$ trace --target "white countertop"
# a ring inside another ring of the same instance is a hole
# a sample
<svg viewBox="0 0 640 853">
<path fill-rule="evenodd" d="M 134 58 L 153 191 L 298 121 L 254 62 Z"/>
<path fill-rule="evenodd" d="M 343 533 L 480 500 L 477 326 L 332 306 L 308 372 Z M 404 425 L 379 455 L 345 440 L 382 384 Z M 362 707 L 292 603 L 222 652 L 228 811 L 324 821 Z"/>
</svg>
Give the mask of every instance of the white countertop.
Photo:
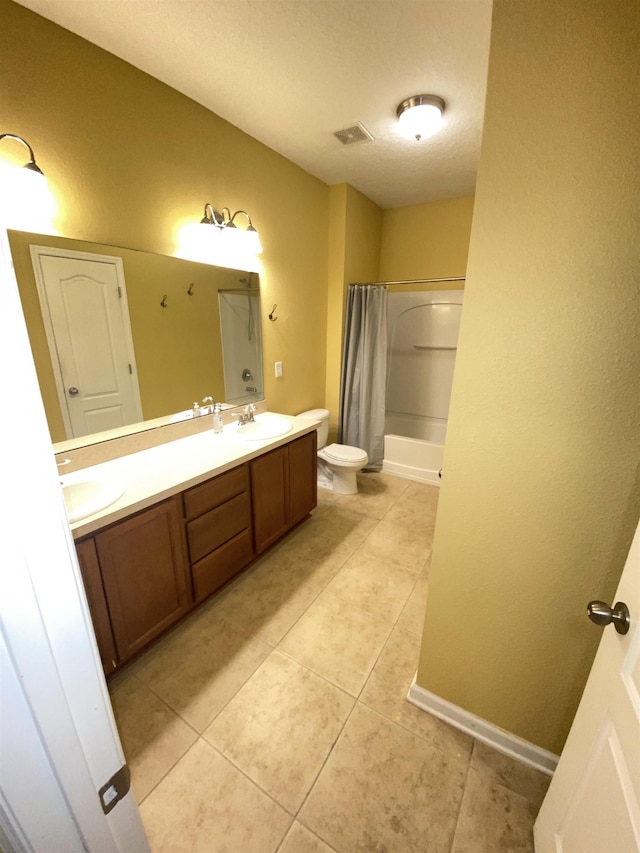
<svg viewBox="0 0 640 853">
<path fill-rule="evenodd" d="M 314 430 L 317 422 L 301 417 L 278 415 L 291 423 L 291 430 L 284 435 L 271 439 L 248 441 L 239 437 L 237 424 L 226 424 L 222 433 L 216 434 L 209 430 L 73 472 L 89 479 L 104 479 L 120 481 L 125 487 L 124 494 L 116 501 L 101 511 L 72 523 L 71 528 L 75 540 L 79 539 L 131 514 L 196 485 Z M 259 418 L 268 418 L 271 413 L 263 413 Z"/>
</svg>

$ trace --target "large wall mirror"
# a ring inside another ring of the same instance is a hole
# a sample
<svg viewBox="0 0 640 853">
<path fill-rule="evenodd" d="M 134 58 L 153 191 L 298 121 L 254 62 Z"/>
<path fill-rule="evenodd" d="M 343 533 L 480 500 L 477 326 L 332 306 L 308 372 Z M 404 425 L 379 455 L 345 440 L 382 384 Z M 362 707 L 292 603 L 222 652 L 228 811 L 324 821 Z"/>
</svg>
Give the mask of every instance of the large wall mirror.
<svg viewBox="0 0 640 853">
<path fill-rule="evenodd" d="M 220 267 L 135 250 L 25 232 L 9 231 L 9 241 L 44 405 L 53 443 L 69 440 L 89 444 L 106 429 L 129 427 L 133 431 L 190 416 L 194 402 L 200 403 L 206 397 L 235 406 L 263 399 L 262 336 L 258 273 Z M 103 270 L 120 278 L 115 286 L 121 290 L 121 300 L 124 334 L 121 344 L 130 356 L 123 359 L 136 399 L 131 407 L 108 401 L 100 410 L 89 405 L 80 420 L 77 416 L 78 402 L 87 387 L 101 389 L 91 397 L 108 397 L 108 386 L 121 384 L 112 374 L 111 361 L 105 364 L 91 354 L 103 338 L 112 350 L 116 336 L 104 294 Z M 93 383 L 88 369 L 101 375 L 101 382 Z M 97 263 L 95 276 L 90 263 Z"/>
</svg>

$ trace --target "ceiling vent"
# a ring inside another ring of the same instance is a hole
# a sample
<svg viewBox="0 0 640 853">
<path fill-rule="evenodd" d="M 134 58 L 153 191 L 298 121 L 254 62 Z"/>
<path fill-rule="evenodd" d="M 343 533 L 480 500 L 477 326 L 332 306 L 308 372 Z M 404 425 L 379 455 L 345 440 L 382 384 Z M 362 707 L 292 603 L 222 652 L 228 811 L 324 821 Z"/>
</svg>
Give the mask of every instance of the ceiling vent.
<svg viewBox="0 0 640 853">
<path fill-rule="evenodd" d="M 359 122 L 356 125 L 339 131 L 334 132 L 334 136 L 344 145 L 349 145 L 362 142 L 373 141 L 373 137 L 369 131 Z"/>
</svg>

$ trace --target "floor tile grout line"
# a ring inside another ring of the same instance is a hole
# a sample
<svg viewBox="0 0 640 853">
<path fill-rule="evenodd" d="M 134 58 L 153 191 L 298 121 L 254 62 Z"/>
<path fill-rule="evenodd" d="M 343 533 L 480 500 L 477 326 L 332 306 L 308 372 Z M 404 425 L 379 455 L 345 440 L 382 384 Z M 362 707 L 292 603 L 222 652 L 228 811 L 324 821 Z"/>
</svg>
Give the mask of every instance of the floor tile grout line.
<svg viewBox="0 0 640 853">
<path fill-rule="evenodd" d="M 187 721 L 182 717 L 160 696 L 147 684 L 132 674 L 132 678 L 136 679 L 139 683 L 139 685 L 147 690 L 167 708 L 175 717 L 186 725 L 195 735 L 195 740 L 191 742 L 167 769 L 162 775 L 154 784 L 141 800 L 137 802 L 138 807 L 142 804 L 186 754 L 197 741 L 200 736 L 199 732 Z M 130 758 L 125 756 L 126 762 L 129 763 Z"/>
<path fill-rule="evenodd" d="M 197 743 L 201 736 L 197 733 L 196 739 L 190 744 L 188 746 L 163 774 L 161 777 L 138 803 L 138 807 L 142 805 L 148 798 L 154 792 L 170 773 L 174 770 L 177 765 Z"/>
<path fill-rule="evenodd" d="M 256 639 L 270 647 L 267 657 L 261 660 L 243 680 L 242 684 L 237 688 L 222 708 L 220 708 L 201 733 L 196 729 L 157 693 L 151 685 L 134 673 L 131 674 L 140 684 L 148 689 L 170 712 L 187 725 L 195 735 L 195 741 L 188 746 L 154 786 L 145 796 L 141 803 L 149 796 L 174 768 L 179 761 L 201 740 L 216 751 L 225 760 L 288 814 L 292 815 L 291 811 L 265 790 L 227 756 L 205 738 L 204 733 L 214 720 L 220 715 L 242 688 L 246 685 L 274 651 L 295 661 L 297 665 L 308 670 L 353 700 L 353 704 L 333 742 L 323 762 L 293 818 L 278 845 L 277 850 L 281 848 L 297 817 L 315 786 L 319 777 L 331 756 L 348 722 L 359 704 L 389 723 L 419 738 L 433 748 L 440 749 L 432 743 L 371 707 L 360 698 L 375 668 L 388 645 L 391 636 L 396 629 L 403 630 L 399 625 L 401 617 L 420 579 L 420 575 L 428 563 L 430 555 L 425 561 L 422 567 L 416 571 L 413 567 L 399 566 L 397 567 L 416 576 L 409 592 L 403 599 L 402 607 L 392 623 L 351 601 L 328 591 L 327 595 L 352 606 L 379 622 L 387 625 L 388 629 L 385 639 L 373 663 L 369 669 L 357 696 L 350 693 L 321 674 L 287 654 L 279 646 L 285 638 L 304 616 L 336 576 L 353 556 L 359 552 L 361 556 L 375 560 L 375 557 L 360 551 L 369 536 L 369 532 L 358 545 L 351 545 L 340 539 L 332 539 L 332 541 L 349 548 L 351 553 L 337 571 L 327 580 L 317 586 L 317 592 L 281 638 L 275 644 L 235 623 L 229 625 L 239 634 L 248 639 Z M 381 518 L 363 513 L 351 508 L 344 507 L 345 512 L 363 516 L 377 522 L 372 531 L 393 507 L 397 505 L 399 498 L 408 490 L 410 483 L 405 488 L 388 507 Z M 237 582 L 222 594 L 217 602 L 211 602 L 212 617 L 216 607 L 232 589 L 241 587 L 243 580 L 249 579 L 240 577 Z M 309 528 L 301 527 L 287 540 L 291 542 L 307 533 L 314 534 Z M 285 565 L 277 567 L 287 574 L 303 582 L 308 579 L 301 579 L 290 571 Z M 251 568 L 257 568 L 271 557 L 278 557 L 276 553 L 265 556 L 264 561 L 260 558 Z M 339 505 L 339 500 L 326 505 L 326 508 Z M 301 823 L 313 835 L 321 839 L 315 832 Z M 286 547 L 287 541 L 282 543 Z"/>
<path fill-rule="evenodd" d="M 196 739 L 164 775 L 160 781 L 155 785 L 153 790 L 155 790 L 164 779 L 186 755 L 192 749 L 197 745 L 198 741 L 202 741 L 206 746 L 218 754 L 220 758 L 228 763 L 250 783 L 254 787 L 267 797 L 279 808 L 292 818 L 288 826 L 274 853 L 277 851 L 289 832 L 296 818 L 294 814 L 287 808 L 277 801 L 274 796 L 264 789 L 228 756 L 223 753 L 220 749 L 210 742 L 201 734 Z M 140 806 L 152 792 L 151 790 L 139 804 Z"/>
<path fill-rule="evenodd" d="M 247 639 L 255 639 L 270 647 L 270 650 L 263 660 L 259 661 L 232 695 L 207 723 L 201 733 L 176 709 L 154 688 L 151 682 L 145 683 L 140 678 L 140 683 L 144 686 L 171 711 L 174 715 L 188 726 L 200 737 L 203 733 L 232 700 L 239 691 L 252 677 L 276 648 L 274 645 L 260 638 L 242 633 L 233 628 L 236 633 L 240 634 Z"/>
<path fill-rule="evenodd" d="M 294 663 L 304 668 L 317 677 L 320 678 L 332 687 L 339 690 L 353 700 L 357 702 L 357 697 L 343 686 L 332 680 L 322 673 L 313 668 L 312 666 L 307 663 L 303 663 L 291 654 L 280 648 L 274 649 Z"/>
<path fill-rule="evenodd" d="M 209 741 L 202 734 L 200 738 L 206 746 L 214 750 L 220 757 L 231 765 L 236 770 L 253 786 L 266 796 L 279 808 L 283 810 L 292 819 L 285 833 L 285 837 L 296 817 L 296 812 L 294 812 L 288 807 L 279 802 L 275 796 L 264 788 L 261 784 L 251 777 L 235 760 L 225 753 L 217 746 Z"/>
<path fill-rule="evenodd" d="M 462 794 L 458 808 L 448 853 L 452 853 L 455 843 L 457 833 L 463 808 L 465 797 L 467 793 L 467 787 L 471 765 L 471 757 L 473 753 L 473 749 L 475 748 L 475 739 L 469 758 L 465 773 Z"/>
<path fill-rule="evenodd" d="M 236 622 L 231 626 L 238 634 L 251 638 L 257 639 L 269 645 L 274 649 L 277 648 L 287 635 L 295 626 L 306 613 L 312 605 L 318 598 L 322 592 L 326 591 L 327 586 L 330 584 L 333 579 L 341 570 L 345 564 L 343 564 L 336 574 L 328 581 L 322 585 L 318 584 L 318 592 L 317 594 L 305 609 L 296 620 L 289 628 L 281 638 L 274 644 L 260 636 L 252 632 L 248 632 L 246 629 L 239 627 Z M 346 603 L 352 604 L 362 612 L 366 613 L 381 622 L 383 622 L 386 620 L 380 619 L 374 614 L 372 614 L 368 611 L 356 604 L 347 600 Z M 269 555 L 264 558 L 259 558 L 257 562 L 250 568 L 254 568 L 261 562 L 266 562 L 270 555 Z M 217 605 L 223 601 L 224 597 L 226 597 L 227 592 L 226 590 L 220 598 L 220 601 L 215 603 L 212 607 L 212 612 Z M 358 546 L 352 549 L 352 553 L 345 563 L 355 555 L 359 550 L 360 546 Z M 305 528 L 301 527 L 292 535 L 290 542 L 296 536 L 300 533 L 302 533 Z M 286 572 L 290 575 L 296 577 L 296 580 L 300 579 L 296 576 L 295 576 L 288 570 L 286 566 L 281 566 L 281 570 Z M 234 585 L 234 588 L 238 588 L 242 585 L 242 581 L 247 579 L 240 577 L 238 580 L 237 584 Z M 346 601 L 333 593 L 326 593 L 331 596 L 339 600 Z M 412 588 L 412 593 L 418 580 L 418 576 L 420 573 L 419 571 L 416 575 L 416 579 Z M 400 617 L 401 613 L 400 613 L 394 622 L 394 628 L 397 623 Z M 410 597 L 411 592 L 407 597 L 404 603 L 403 608 L 407 603 Z M 413 573 L 413 571 L 406 567 L 399 567 L 405 569 L 403 570 Z M 178 714 L 182 720 L 183 719 L 175 709 L 171 708 L 171 710 Z M 246 683 L 253 673 L 244 681 L 242 687 Z M 369 555 L 362 555 L 370 558 L 375 560 L 375 557 L 369 557 Z M 158 695 L 158 699 L 162 699 L 154 690 L 154 695 Z M 390 633 L 385 641 L 385 646 L 388 641 Z M 379 654 L 374 665 L 374 667 L 378 660 L 380 655 Z M 406 491 L 407 486 L 402 493 Z M 360 545 L 364 544 L 364 539 L 362 544 L 361 542 Z M 394 501 L 393 505 L 398 501 Z M 340 544 L 346 544 L 345 542 Z M 338 541 L 337 539 L 333 541 Z M 166 707 L 171 707 L 170 705 Z"/>
<path fill-rule="evenodd" d="M 349 694 L 354 700 L 353 705 L 346 717 L 327 754 L 312 782 L 294 818 L 308 829 L 318 836 L 318 833 L 311 829 L 299 819 L 299 815 L 316 785 L 318 780 L 335 749 L 358 703 L 358 699 Z M 320 836 L 319 836 L 326 844 L 330 843 Z"/>
<path fill-rule="evenodd" d="M 308 832 L 316 838 L 322 843 L 327 846 L 330 851 L 338 852 L 319 836 L 319 835 L 304 824 L 303 824 L 294 817 L 294 821 L 287 831 L 287 832 L 279 844 L 274 853 L 281 853 L 284 844 L 292 828 L 296 821 Z"/>
</svg>

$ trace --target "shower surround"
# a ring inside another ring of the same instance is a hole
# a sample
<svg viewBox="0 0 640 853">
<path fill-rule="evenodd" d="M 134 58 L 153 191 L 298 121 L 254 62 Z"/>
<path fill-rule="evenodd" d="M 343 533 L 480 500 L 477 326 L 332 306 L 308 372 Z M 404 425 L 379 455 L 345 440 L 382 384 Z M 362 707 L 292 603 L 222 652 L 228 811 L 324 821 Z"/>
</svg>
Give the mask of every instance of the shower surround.
<svg viewBox="0 0 640 853">
<path fill-rule="evenodd" d="M 463 297 L 462 290 L 388 293 L 388 353 L 383 471 L 439 486 L 442 466 L 447 423 Z"/>
</svg>

